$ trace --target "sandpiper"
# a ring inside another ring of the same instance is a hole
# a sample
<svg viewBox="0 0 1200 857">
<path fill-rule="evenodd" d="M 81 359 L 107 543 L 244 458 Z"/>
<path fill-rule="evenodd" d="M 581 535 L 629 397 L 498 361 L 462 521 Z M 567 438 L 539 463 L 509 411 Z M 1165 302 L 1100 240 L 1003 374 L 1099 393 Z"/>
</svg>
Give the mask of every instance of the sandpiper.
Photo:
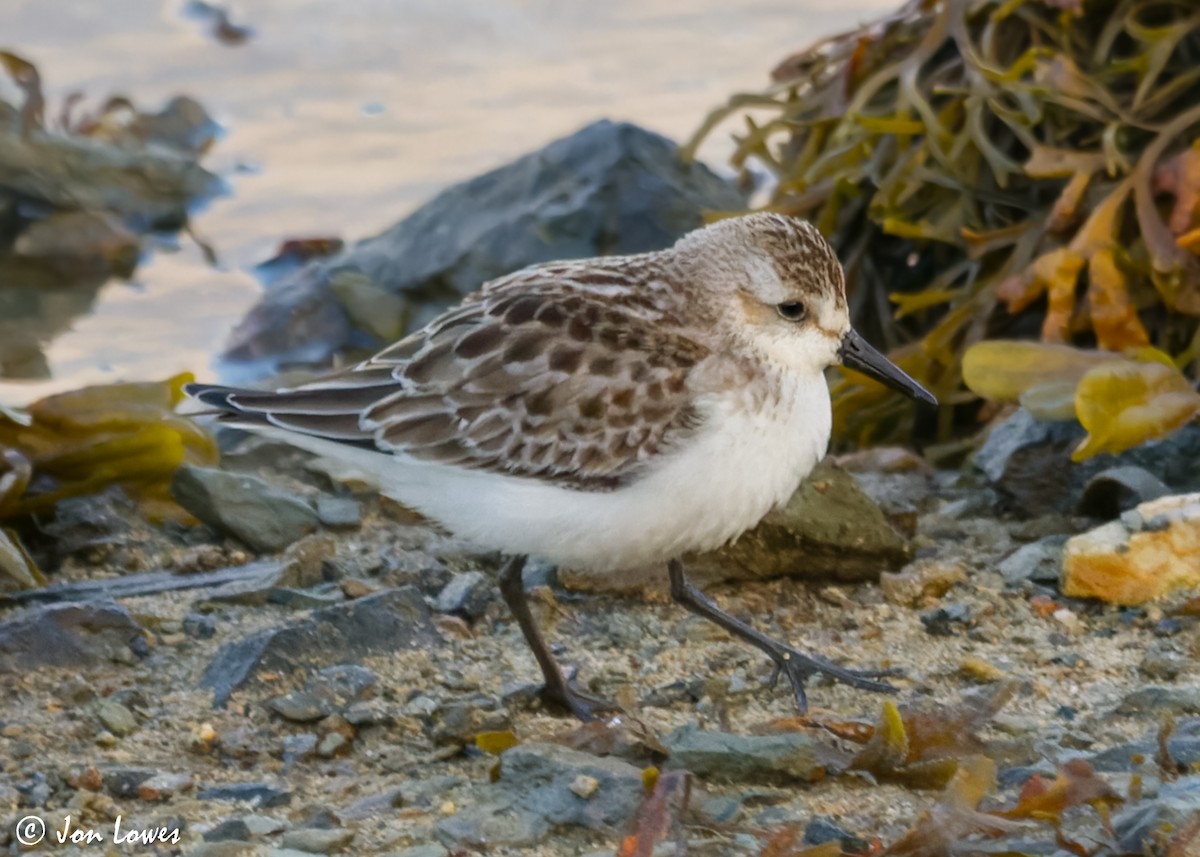
<svg viewBox="0 0 1200 857">
<path fill-rule="evenodd" d="M 678 557 L 688 551 L 713 549 L 735 538 L 788 498 L 826 452 L 831 430 L 831 404 L 824 371 L 842 363 L 921 401 L 936 405 L 934 397 L 862 339 L 850 326 L 842 268 L 832 248 L 812 225 L 789 216 L 761 213 L 721 221 L 690 233 L 662 252 L 535 265 L 487 283 L 458 306 L 359 365 L 313 383 L 272 392 L 196 384 L 187 391 L 238 424 L 275 435 L 319 454 L 349 459 L 377 477 L 381 491 L 484 549 L 506 553 L 499 587 L 544 675 L 543 696 L 585 720 L 610 707 L 567 681 L 538 630 L 523 592 L 522 569 L 529 555 L 557 564 L 602 570 L 666 562 L 673 599 L 763 651 L 789 680 L 801 711 L 806 710 L 805 679 L 816 673 L 869 691 L 891 691 L 886 670 L 850 670 L 774 640 L 724 612 L 688 580 Z"/>
</svg>

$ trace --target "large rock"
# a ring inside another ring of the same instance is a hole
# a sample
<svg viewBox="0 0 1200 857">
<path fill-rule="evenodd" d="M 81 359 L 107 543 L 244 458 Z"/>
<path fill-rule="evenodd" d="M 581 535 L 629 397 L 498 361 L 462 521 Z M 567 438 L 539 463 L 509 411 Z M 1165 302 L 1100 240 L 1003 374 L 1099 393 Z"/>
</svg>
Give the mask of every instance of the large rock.
<svg viewBox="0 0 1200 857">
<path fill-rule="evenodd" d="M 673 767 L 682 767 L 702 777 L 725 781 L 746 782 L 817 781 L 825 777 L 827 770 L 820 760 L 821 750 L 809 735 L 797 732 L 757 736 L 700 730 L 694 725 L 686 725 L 664 737 L 663 742 L 669 753 L 669 764 Z"/>
<path fill-rule="evenodd" d="M 1061 588 L 1064 594 L 1073 597 L 1090 597 L 1120 605 L 1139 605 L 1175 590 L 1200 587 L 1200 493 L 1164 497 L 1141 504 L 1117 520 L 1068 539 L 1063 552 Z"/>
<path fill-rule="evenodd" d="M 211 527 L 234 536 L 255 550 L 264 551 L 277 551 L 289 546 L 317 528 L 319 521 L 316 511 L 305 502 L 253 476 L 228 472 L 217 469 L 185 465 L 175 473 L 171 486 L 172 494 L 181 506 Z"/>
<path fill-rule="evenodd" d="M 998 490 L 1010 511 L 1027 518 L 1074 511 L 1091 479 L 1102 472 L 1115 467 L 1140 467 L 1176 492 L 1200 491 L 1200 468 L 1179 466 L 1181 462 L 1200 461 L 1200 426 L 1187 426 L 1165 439 L 1145 444 L 1117 455 L 1099 455 L 1080 462 L 1071 462 L 1071 452 L 1087 434 L 1077 422 L 1041 422 L 1022 407 L 1007 419 L 994 427 L 974 457 L 974 463 Z"/>
<path fill-rule="evenodd" d="M 16 672 L 41 667 L 79 667 L 110 662 L 115 659 L 126 660 L 131 657 L 132 645 L 143 637 L 143 630 L 126 609 L 115 602 L 69 603 L 32 607 L 17 613 L 0 624 L 0 672 Z"/>
<path fill-rule="evenodd" d="M 345 604 L 314 610 L 309 619 L 263 631 L 224 646 L 206 668 L 200 680 L 200 686 L 214 691 L 214 705 L 223 706 L 232 692 L 263 671 L 289 673 L 298 668 L 344 662 L 349 658 L 437 644 L 441 639 L 431 622 L 429 610 L 422 596 L 414 587 L 406 586 L 371 595 Z"/>
<path fill-rule="evenodd" d="M 741 210 L 746 202 L 733 187 L 699 163 L 682 164 L 674 142 L 633 125 L 604 120 L 493 171 L 451 187 L 382 234 L 360 242 L 338 256 L 312 264 L 273 287 L 236 329 L 224 355 L 230 360 L 276 362 L 319 361 L 346 346 L 368 317 L 376 335 L 391 326 L 378 317 L 380 312 L 398 312 L 398 328 L 422 325 L 440 310 L 494 278 L 538 262 L 612 254 L 630 254 L 665 248 L 681 235 L 701 225 L 704 210 Z M 402 305 L 379 299 L 385 294 L 403 297 Z M 360 313 L 359 302 L 372 308 Z"/>
</svg>

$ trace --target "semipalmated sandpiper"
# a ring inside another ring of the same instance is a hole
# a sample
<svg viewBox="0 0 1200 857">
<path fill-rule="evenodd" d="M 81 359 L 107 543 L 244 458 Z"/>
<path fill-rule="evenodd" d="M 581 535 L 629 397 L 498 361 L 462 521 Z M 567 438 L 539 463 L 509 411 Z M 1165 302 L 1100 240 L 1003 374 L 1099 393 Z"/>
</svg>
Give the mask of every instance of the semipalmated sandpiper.
<svg viewBox="0 0 1200 857">
<path fill-rule="evenodd" d="M 352 461 L 377 478 L 381 491 L 480 547 L 508 554 L 499 586 L 544 674 L 544 696 L 586 720 L 605 705 L 568 683 L 541 636 L 526 601 L 520 573 L 529 554 L 562 565 L 603 570 L 667 562 L 673 598 L 766 653 L 789 680 L 802 711 L 806 704 L 804 680 L 816 672 L 867 690 L 887 691 L 886 671 L 853 671 L 777 642 L 724 612 L 689 582 L 677 557 L 688 551 L 714 549 L 741 534 L 789 497 L 828 449 L 832 410 L 824 371 L 841 362 L 926 403 L 935 398 L 863 340 L 850 326 L 842 268 L 831 247 L 811 224 L 778 214 L 752 214 L 696 230 L 662 252 L 535 265 L 485 284 L 460 305 L 357 366 L 316 382 L 272 392 L 193 384 L 187 391 L 238 424 L 281 436 L 301 448 Z"/>
</svg>

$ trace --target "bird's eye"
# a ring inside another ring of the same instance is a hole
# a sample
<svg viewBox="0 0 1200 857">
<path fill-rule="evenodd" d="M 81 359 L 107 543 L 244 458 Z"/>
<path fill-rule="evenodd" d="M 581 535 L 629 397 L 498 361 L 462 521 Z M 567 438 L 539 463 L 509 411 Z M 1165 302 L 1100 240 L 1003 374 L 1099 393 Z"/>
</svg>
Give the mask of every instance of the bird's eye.
<svg viewBox="0 0 1200 857">
<path fill-rule="evenodd" d="M 807 315 L 807 311 L 805 305 L 800 302 L 785 302 L 777 305 L 777 309 L 781 317 L 789 321 L 796 322 L 804 320 Z"/>
</svg>

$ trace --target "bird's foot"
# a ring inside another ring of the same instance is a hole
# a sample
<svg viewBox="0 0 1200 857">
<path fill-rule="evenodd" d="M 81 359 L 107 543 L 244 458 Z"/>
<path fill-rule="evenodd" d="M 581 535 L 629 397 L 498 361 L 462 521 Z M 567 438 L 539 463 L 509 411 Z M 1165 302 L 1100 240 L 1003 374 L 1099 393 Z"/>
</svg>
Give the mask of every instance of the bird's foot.
<svg viewBox="0 0 1200 857">
<path fill-rule="evenodd" d="M 807 710 L 807 698 L 803 683 L 810 677 L 819 673 L 834 681 L 867 691 L 879 693 L 896 693 L 898 689 L 892 685 L 879 679 L 904 675 L 902 670 L 894 669 L 858 670 L 845 668 L 819 657 L 807 655 L 779 643 L 777 648 L 768 653 L 774 663 L 774 670 L 767 683 L 769 687 L 774 687 L 781 675 L 786 675 L 793 691 L 799 711 L 803 715 Z"/>
</svg>

